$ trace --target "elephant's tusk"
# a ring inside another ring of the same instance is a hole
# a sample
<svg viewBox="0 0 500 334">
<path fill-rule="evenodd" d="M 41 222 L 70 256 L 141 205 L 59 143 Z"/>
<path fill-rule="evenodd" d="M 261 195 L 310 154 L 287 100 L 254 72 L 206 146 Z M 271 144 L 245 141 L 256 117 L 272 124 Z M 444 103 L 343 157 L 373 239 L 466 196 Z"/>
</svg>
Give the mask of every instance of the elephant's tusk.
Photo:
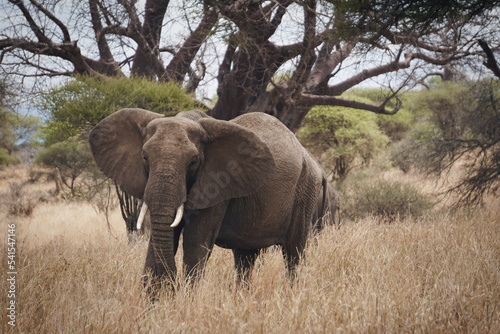
<svg viewBox="0 0 500 334">
<path fill-rule="evenodd" d="M 140 230 L 142 226 L 142 224 L 144 220 L 146 213 L 148 209 L 148 208 L 145 202 L 143 202 L 139 216 L 137 222 L 137 230 Z"/>
<path fill-rule="evenodd" d="M 182 218 L 184 209 L 184 204 L 181 204 L 177 210 L 176 215 L 176 216 L 173 223 L 169 226 L 171 227 L 175 227 L 178 226 Z"/>
</svg>

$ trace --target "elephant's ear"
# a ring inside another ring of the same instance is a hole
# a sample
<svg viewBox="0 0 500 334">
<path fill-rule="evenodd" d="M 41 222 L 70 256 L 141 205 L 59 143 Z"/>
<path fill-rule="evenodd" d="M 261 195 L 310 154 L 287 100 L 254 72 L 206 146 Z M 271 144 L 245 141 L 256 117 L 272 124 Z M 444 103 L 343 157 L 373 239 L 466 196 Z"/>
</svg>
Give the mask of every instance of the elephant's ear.
<svg viewBox="0 0 500 334">
<path fill-rule="evenodd" d="M 208 133 L 208 141 L 206 145 L 204 163 L 199 172 L 198 176 L 189 193 L 187 201 L 188 207 L 194 209 L 203 209 L 217 204 L 225 200 L 250 195 L 259 189 L 276 168 L 276 164 L 273 155 L 264 141 L 252 131 L 235 123 L 207 118 L 198 121 Z"/>
<path fill-rule="evenodd" d="M 143 164 L 142 150 L 144 139 L 146 126 L 152 120 L 156 118 L 163 117 L 163 115 L 140 109 L 122 109 L 109 116 L 96 125 L 89 134 L 89 139 L 90 145 L 95 161 L 104 174 L 115 181 L 125 192 L 138 198 L 142 198 L 147 181 L 147 176 Z"/>
</svg>

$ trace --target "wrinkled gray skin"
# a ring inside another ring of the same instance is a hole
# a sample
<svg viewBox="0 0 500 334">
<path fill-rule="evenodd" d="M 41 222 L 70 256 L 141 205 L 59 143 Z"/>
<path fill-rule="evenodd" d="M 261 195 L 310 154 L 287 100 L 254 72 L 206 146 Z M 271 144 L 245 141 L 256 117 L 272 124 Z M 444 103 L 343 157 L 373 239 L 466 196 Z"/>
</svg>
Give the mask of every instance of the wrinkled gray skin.
<svg viewBox="0 0 500 334">
<path fill-rule="evenodd" d="M 281 245 L 288 269 L 292 273 L 305 246 L 322 181 L 322 172 L 290 131 L 274 117 L 261 113 L 246 114 L 229 121 L 216 120 L 199 111 L 187 111 L 170 118 L 141 109 L 123 109 L 104 119 L 91 131 L 89 139 L 96 163 L 104 173 L 115 181 L 129 194 L 145 200 L 150 211 L 152 233 L 147 253 L 144 271 L 152 274 L 153 284 L 176 277 L 175 255 L 181 233 L 183 234 L 184 266 L 188 275 L 193 276 L 204 267 L 214 245 L 233 250 L 236 268 L 240 279 L 250 271 L 260 250 L 273 245 Z M 178 227 L 171 228 L 177 208 L 184 202 L 185 206 L 183 219 Z"/>
<path fill-rule="evenodd" d="M 330 221 L 335 225 L 335 217 L 339 209 L 339 195 L 337 191 L 330 182 L 327 181 L 326 176 L 323 176 L 322 186 L 319 194 L 316 200 L 316 205 L 312 220 L 313 229 L 319 232 L 323 229 L 326 224 Z"/>
</svg>

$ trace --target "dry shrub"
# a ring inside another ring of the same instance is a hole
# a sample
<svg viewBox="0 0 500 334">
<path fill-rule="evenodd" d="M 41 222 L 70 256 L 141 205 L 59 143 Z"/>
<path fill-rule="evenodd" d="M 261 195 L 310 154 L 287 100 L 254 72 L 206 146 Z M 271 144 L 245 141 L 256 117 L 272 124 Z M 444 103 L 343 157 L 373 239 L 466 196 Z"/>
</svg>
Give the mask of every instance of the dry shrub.
<svg viewBox="0 0 500 334">
<path fill-rule="evenodd" d="M 0 185 L 5 186 L 1 188 L 6 187 L 8 182 L 12 182 L 14 180 L 18 180 L 23 178 L 25 174 L 25 169 L 21 168 L 18 166 L 11 166 L 1 169 L 0 170 Z"/>
<path fill-rule="evenodd" d="M 7 202 L 8 210 L 9 214 L 16 216 L 30 216 L 32 213 L 37 203 L 32 197 L 25 194 L 23 190 L 23 184 L 21 183 L 9 182 L 9 198 Z"/>
<path fill-rule="evenodd" d="M 386 180 L 381 178 L 371 179 L 365 177 L 360 180 L 355 180 L 343 186 L 342 191 L 342 215 L 346 218 L 353 220 L 359 220 L 373 215 L 380 220 L 391 222 L 398 218 L 405 219 L 410 217 L 417 218 L 421 217 L 427 213 L 434 205 L 427 194 L 423 193 L 416 185 L 397 179 Z"/>
<path fill-rule="evenodd" d="M 31 183 L 44 182 L 53 181 L 53 179 L 54 169 L 49 168 L 38 165 L 31 165 L 27 168 L 28 174 L 28 179 L 27 181 Z"/>
</svg>

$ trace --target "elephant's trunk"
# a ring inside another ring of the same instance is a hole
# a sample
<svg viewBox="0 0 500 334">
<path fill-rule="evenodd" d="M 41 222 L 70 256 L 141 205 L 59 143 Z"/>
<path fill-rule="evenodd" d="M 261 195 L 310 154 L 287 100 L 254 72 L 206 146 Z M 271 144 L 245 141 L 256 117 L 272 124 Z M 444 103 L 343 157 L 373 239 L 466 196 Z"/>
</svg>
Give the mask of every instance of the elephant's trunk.
<svg viewBox="0 0 500 334">
<path fill-rule="evenodd" d="M 180 177 L 171 171 L 163 171 L 163 173 L 155 173 L 150 179 L 145 195 L 145 201 L 149 209 L 151 221 L 151 245 L 153 249 L 155 261 L 147 265 L 155 265 L 155 268 L 151 268 L 157 279 L 175 280 L 176 276 L 175 253 L 174 245 L 175 239 L 173 223 L 179 224 L 183 209 L 182 205 L 185 200 L 185 186 L 180 180 L 186 179 Z"/>
<path fill-rule="evenodd" d="M 175 280 L 176 274 L 176 270 L 174 248 L 174 229 L 170 227 L 170 223 L 175 218 L 173 214 L 166 214 L 151 211 L 151 240 L 154 252 L 156 268 L 153 271 L 158 279 L 166 279 Z"/>
</svg>

